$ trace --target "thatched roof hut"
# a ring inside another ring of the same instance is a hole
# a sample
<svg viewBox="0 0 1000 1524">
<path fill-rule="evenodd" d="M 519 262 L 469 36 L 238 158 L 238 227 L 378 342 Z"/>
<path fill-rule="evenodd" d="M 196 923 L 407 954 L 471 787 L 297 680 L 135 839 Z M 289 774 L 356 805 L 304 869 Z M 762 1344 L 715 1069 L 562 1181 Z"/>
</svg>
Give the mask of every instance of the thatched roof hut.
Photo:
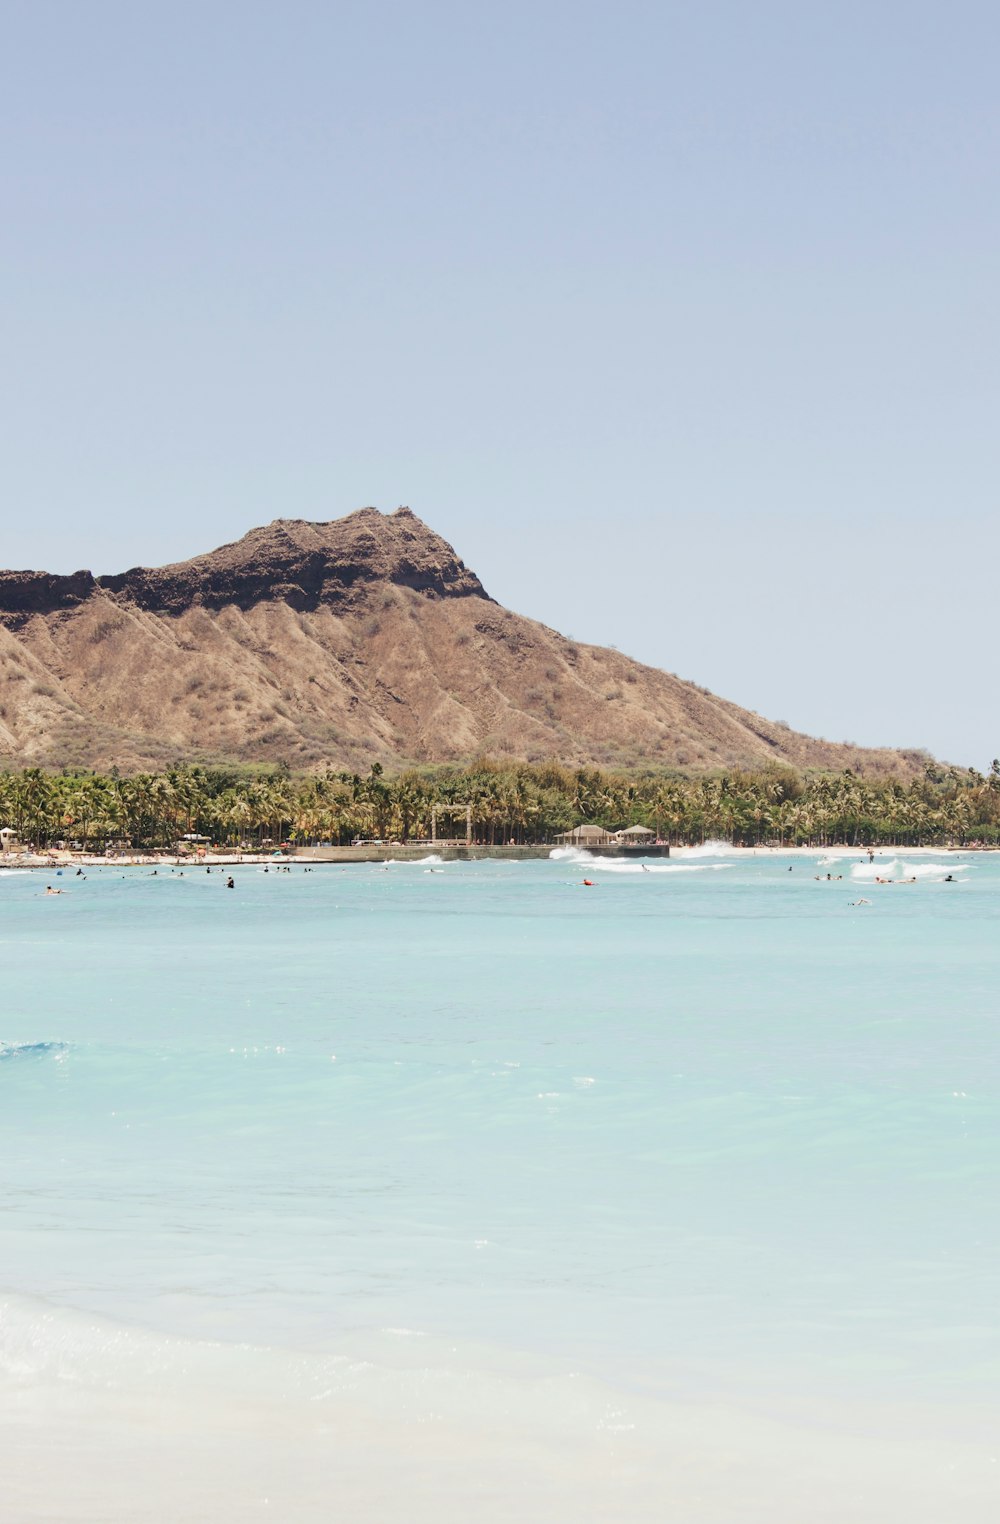
<svg viewBox="0 0 1000 1524">
<path fill-rule="evenodd" d="M 596 845 L 605 845 L 614 841 L 614 836 L 604 828 L 593 824 L 583 824 L 568 832 L 560 834 L 557 838 L 559 842 L 569 845 L 584 847 Z"/>
</svg>

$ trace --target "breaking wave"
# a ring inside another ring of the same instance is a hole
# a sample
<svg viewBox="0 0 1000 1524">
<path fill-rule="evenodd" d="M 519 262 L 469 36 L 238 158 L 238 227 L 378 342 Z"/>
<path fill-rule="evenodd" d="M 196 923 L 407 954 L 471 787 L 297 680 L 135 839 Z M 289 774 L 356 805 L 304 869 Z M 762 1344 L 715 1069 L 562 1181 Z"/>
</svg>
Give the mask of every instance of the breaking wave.
<svg viewBox="0 0 1000 1524">
<path fill-rule="evenodd" d="M 714 871 L 729 868 L 732 864 L 714 863 L 692 864 L 657 861 L 646 863 L 623 858 L 599 858 L 584 849 L 574 847 L 554 848 L 549 855 L 550 859 L 570 865 L 575 864 L 582 865 L 595 871 L 624 874 L 669 874 Z"/>
<path fill-rule="evenodd" d="M 735 865 L 729 863 L 706 863 L 696 864 L 674 863 L 655 863 L 645 864 L 637 862 L 607 859 L 594 861 L 588 865 L 595 871 L 623 874 L 663 874 L 698 873 L 727 870 Z"/>
<path fill-rule="evenodd" d="M 19 1058 L 39 1058 L 47 1056 L 59 1058 L 67 1052 L 69 1044 L 58 1041 L 46 1041 L 21 1043 L 0 1041 L 0 1061 L 11 1060 Z"/>
<path fill-rule="evenodd" d="M 694 857 L 716 857 L 733 855 L 734 851 L 732 844 L 721 840 L 710 840 L 698 846 L 679 848 L 685 858 Z"/>
<path fill-rule="evenodd" d="M 418 859 L 385 859 L 382 865 L 386 867 L 391 866 L 444 865 L 446 860 L 437 854 L 430 854 Z"/>
<path fill-rule="evenodd" d="M 872 863 L 854 864 L 851 869 L 851 878 L 857 881 L 873 883 L 878 879 L 890 879 L 896 882 L 911 880 L 927 882 L 943 882 L 947 875 L 964 874 L 968 872 L 967 865 L 960 863 L 912 863 L 899 858 Z"/>
</svg>

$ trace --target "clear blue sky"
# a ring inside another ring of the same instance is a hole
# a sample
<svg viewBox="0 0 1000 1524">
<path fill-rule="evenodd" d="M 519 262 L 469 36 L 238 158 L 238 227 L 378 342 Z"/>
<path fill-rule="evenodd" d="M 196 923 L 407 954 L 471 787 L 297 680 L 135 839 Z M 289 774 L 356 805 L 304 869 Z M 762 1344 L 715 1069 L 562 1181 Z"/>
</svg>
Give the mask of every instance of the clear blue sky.
<svg viewBox="0 0 1000 1524">
<path fill-rule="evenodd" d="M 629 3 L 262 3 L 9 0 L 0 55 L 2 327 L 1 565 L 106 571 L 184 558 L 278 516 L 331 519 L 362 505 L 409 505 L 450 540 L 500 601 L 582 639 L 612 644 L 806 731 L 866 743 L 924 744 L 947 759 L 984 766 L 1000 749 L 993 600 L 1000 550 L 999 91 L 1000 10 L 974 3 Z"/>
</svg>

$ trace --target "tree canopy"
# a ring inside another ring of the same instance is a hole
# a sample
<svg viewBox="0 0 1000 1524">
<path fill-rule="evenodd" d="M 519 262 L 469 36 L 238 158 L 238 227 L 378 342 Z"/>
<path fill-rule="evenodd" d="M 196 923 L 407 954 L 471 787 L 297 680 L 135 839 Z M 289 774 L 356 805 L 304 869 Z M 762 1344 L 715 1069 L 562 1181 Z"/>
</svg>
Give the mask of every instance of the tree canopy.
<svg viewBox="0 0 1000 1524">
<path fill-rule="evenodd" d="M 1000 839 L 1000 761 L 986 775 L 928 764 L 923 775 L 914 779 L 860 777 L 851 773 L 804 775 L 786 766 L 694 776 L 652 771 L 635 773 L 547 764 L 515 764 L 482 757 L 470 765 L 414 769 L 388 777 L 377 763 L 365 774 L 331 771 L 293 776 L 287 771 L 179 766 L 157 774 L 51 773 L 35 768 L 0 773 L 0 824 L 13 828 L 22 841 L 45 847 L 60 839 L 91 847 L 113 839 L 144 847 L 168 846 L 184 835 L 198 832 L 220 845 L 254 847 L 262 843 L 345 844 L 357 836 L 404 842 L 429 838 L 432 805 L 472 806 L 474 840 L 483 843 L 544 843 L 580 824 L 592 823 L 613 831 L 635 824 L 648 826 L 660 840 L 686 845 L 719 838 L 741 845 L 996 844 Z"/>
</svg>

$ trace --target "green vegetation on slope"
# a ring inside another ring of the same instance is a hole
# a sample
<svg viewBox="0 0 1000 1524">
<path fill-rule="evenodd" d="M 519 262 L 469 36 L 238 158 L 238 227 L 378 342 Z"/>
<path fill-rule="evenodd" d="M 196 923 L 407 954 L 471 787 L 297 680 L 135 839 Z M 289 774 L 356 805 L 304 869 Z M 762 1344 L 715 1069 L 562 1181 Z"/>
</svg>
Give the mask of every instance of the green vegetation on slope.
<svg viewBox="0 0 1000 1524">
<path fill-rule="evenodd" d="M 96 847 L 111 839 L 145 847 L 170 845 L 185 833 L 200 833 L 222 846 L 257 845 L 260 841 L 344 844 L 357 837 L 407 841 L 429 838 L 432 805 L 473 805 L 474 838 L 480 843 L 545 843 L 580 823 L 594 823 L 613 830 L 637 823 L 650 826 L 660 838 L 681 845 L 719 838 L 745 845 L 996 844 L 1000 841 L 1000 761 L 986 775 L 929 765 L 916 779 L 860 778 L 851 773 L 804 775 L 784 766 L 690 777 L 662 772 L 625 773 L 547 765 L 513 765 L 482 759 L 467 767 L 442 767 L 387 776 L 376 763 L 367 775 L 339 772 L 294 776 L 279 770 L 249 771 L 187 767 L 125 777 L 31 769 L 0 773 L 0 824 L 14 828 L 21 841 L 44 847 L 60 840 Z M 440 823 L 439 836 L 464 830 L 464 818 Z"/>
</svg>

